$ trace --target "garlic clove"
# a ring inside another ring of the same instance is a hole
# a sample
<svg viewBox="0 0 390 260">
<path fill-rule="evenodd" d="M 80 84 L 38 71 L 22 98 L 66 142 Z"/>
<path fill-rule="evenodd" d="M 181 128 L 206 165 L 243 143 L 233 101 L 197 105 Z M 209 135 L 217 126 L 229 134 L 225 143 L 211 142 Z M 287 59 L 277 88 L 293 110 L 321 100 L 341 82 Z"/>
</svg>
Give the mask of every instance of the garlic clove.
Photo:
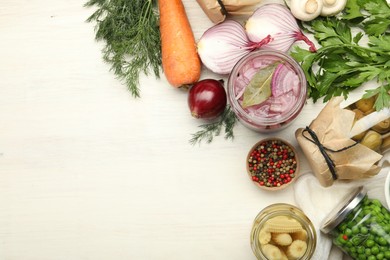
<svg viewBox="0 0 390 260">
<path fill-rule="evenodd" d="M 294 16 L 296 18 L 302 21 L 310 21 L 314 19 L 320 15 L 324 5 L 323 0 L 291 0 L 290 4 L 290 8 L 291 12 Z"/>
<path fill-rule="evenodd" d="M 323 0 L 323 7 L 321 11 L 321 16 L 331 16 L 335 15 L 339 13 L 345 8 L 347 1 L 348 0 Z"/>
</svg>

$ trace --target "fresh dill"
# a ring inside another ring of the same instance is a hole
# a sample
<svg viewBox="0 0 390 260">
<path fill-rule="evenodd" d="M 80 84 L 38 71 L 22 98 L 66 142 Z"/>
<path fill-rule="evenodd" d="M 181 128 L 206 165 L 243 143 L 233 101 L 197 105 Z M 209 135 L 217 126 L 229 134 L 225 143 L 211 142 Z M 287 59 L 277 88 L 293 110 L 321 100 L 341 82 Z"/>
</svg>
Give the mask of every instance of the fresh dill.
<svg viewBox="0 0 390 260">
<path fill-rule="evenodd" d="M 230 106 L 227 106 L 223 113 L 216 121 L 198 126 L 202 129 L 193 134 L 189 142 L 193 145 L 197 143 L 201 143 L 203 140 L 207 143 L 211 143 L 215 137 L 220 135 L 223 128 L 225 132 L 225 139 L 234 139 L 233 129 L 237 121 L 237 118 L 235 114 L 231 109 Z"/>
<path fill-rule="evenodd" d="M 158 79 L 160 75 L 161 63 L 160 32 L 159 31 L 159 20 L 156 5 L 158 0 L 139 0 L 135 1 L 123 0 L 90 0 L 84 5 L 87 7 L 97 6 L 96 10 L 87 20 L 87 22 L 96 22 L 95 32 L 97 41 L 101 40 L 105 41 L 105 46 L 102 51 L 104 60 L 111 65 L 111 69 L 118 78 L 124 82 L 134 97 L 140 97 L 139 78 L 141 73 L 149 75 L 151 70 Z"/>
</svg>

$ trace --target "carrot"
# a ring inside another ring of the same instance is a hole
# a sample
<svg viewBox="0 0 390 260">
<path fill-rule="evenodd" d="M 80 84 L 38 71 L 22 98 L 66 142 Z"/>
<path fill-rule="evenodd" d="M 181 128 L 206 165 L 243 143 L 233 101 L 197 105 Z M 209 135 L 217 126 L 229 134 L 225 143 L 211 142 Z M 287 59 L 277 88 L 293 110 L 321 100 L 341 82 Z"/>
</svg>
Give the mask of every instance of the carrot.
<svg viewBox="0 0 390 260">
<path fill-rule="evenodd" d="M 197 53 L 195 40 L 185 9 L 181 0 L 159 0 L 160 24 L 161 45 L 162 53 L 162 64 L 165 76 L 170 84 L 175 87 L 193 84 L 199 80 L 201 72 L 201 62 Z"/>
</svg>

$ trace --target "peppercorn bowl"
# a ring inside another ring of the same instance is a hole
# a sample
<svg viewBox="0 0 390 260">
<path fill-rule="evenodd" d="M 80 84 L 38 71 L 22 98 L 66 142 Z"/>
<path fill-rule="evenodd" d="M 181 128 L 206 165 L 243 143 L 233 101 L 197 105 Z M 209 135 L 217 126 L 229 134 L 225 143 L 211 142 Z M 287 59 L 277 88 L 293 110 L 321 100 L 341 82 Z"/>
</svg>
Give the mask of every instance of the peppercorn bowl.
<svg viewBox="0 0 390 260">
<path fill-rule="evenodd" d="M 276 137 L 272 137 L 270 138 L 262 139 L 251 148 L 246 159 L 246 167 L 250 180 L 258 187 L 265 190 L 279 190 L 287 187 L 296 180 L 299 170 L 299 160 L 295 149 L 291 144 L 284 140 Z"/>
</svg>

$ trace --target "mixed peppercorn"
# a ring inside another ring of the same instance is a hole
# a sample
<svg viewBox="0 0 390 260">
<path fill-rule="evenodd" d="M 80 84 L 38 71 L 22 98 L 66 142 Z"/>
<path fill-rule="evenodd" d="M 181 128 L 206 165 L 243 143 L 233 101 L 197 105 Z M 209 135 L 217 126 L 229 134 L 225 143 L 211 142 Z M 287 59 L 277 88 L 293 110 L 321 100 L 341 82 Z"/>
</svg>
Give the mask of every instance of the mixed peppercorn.
<svg viewBox="0 0 390 260">
<path fill-rule="evenodd" d="M 251 177 L 254 182 L 258 182 L 261 186 L 270 187 L 279 187 L 290 182 L 296 175 L 297 163 L 295 154 L 291 147 L 282 141 L 280 140 L 265 140 L 257 145 L 248 156 L 248 166 Z"/>
</svg>

